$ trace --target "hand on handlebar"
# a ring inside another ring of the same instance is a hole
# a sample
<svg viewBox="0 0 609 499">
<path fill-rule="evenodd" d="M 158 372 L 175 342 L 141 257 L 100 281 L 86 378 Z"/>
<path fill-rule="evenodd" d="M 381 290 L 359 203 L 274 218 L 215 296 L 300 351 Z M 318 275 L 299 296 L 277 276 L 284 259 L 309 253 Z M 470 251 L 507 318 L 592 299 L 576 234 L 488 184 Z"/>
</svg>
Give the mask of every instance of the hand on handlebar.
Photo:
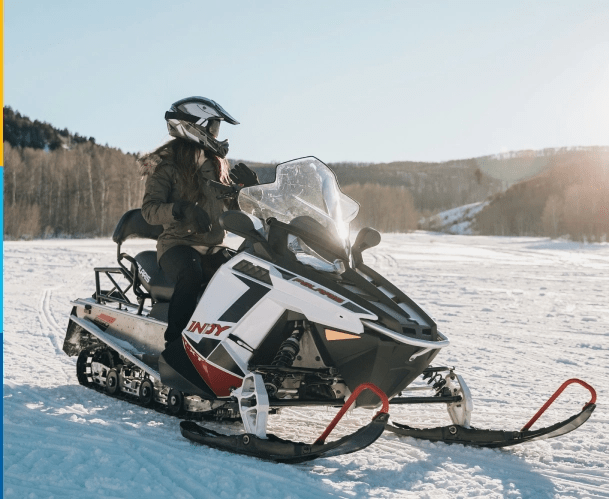
<svg viewBox="0 0 609 499">
<path fill-rule="evenodd" d="M 207 180 L 207 185 L 213 187 L 221 194 L 217 196 L 217 199 L 222 199 L 233 198 L 237 196 L 241 188 L 234 184 L 228 185 L 215 181 L 211 180 Z"/>
</svg>

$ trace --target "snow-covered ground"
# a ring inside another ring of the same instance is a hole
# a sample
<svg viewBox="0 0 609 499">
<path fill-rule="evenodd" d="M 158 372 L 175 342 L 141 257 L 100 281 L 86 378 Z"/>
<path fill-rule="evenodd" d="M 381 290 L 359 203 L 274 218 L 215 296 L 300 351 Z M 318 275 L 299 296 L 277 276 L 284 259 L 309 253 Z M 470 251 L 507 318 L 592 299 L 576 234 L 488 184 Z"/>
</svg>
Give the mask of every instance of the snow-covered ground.
<svg viewBox="0 0 609 499">
<path fill-rule="evenodd" d="M 5 243 L 4 426 L 4 497 L 11 498 L 86 497 L 91 498 L 251 498 L 390 497 L 394 498 L 609 497 L 609 387 L 609 244 L 587 245 L 535 238 L 466 237 L 419 232 L 407 235 L 385 234 L 381 245 L 365 253 L 365 261 L 392 280 L 436 318 L 441 330 L 452 342 L 433 363 L 457 366 L 468 382 L 474 398 L 473 426 L 518 430 L 565 379 L 578 376 L 596 386 L 599 406 L 588 423 L 564 437 L 501 450 L 477 449 L 425 442 L 386 433 L 373 445 L 359 453 L 297 465 L 274 464 L 197 446 L 181 437 L 177 419 L 119 401 L 80 386 L 75 377 L 75 358 L 68 358 L 61 349 L 72 298 L 90 296 L 94 288 L 93 266 L 113 265 L 116 246 L 109 240 L 55 240 Z M 334 410 L 302 409 L 271 416 L 271 430 L 281 436 L 312 442 L 334 415 Z M 590 395 L 582 388 L 571 385 L 534 427 L 551 424 L 579 411 Z M 394 421 L 415 425 L 443 425 L 449 422 L 445 409 L 434 405 L 425 407 L 390 407 Z M 368 422 L 373 413 L 359 409 L 347 415 L 330 439 Z M 147 241 L 128 241 L 127 247 L 138 249 L 151 246 Z M 238 432 L 237 425 L 225 429 Z"/>
</svg>

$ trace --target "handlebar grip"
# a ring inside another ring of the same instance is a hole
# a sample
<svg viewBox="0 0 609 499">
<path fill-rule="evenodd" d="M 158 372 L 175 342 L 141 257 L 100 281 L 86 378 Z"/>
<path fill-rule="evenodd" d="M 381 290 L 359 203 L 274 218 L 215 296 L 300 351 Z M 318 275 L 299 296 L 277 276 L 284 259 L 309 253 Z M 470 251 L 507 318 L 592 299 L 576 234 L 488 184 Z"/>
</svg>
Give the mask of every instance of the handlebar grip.
<svg viewBox="0 0 609 499">
<path fill-rule="evenodd" d="M 207 185 L 213 187 L 219 191 L 223 193 L 235 193 L 239 190 L 237 186 L 233 185 L 226 185 L 222 183 L 212 180 L 207 180 Z"/>
</svg>

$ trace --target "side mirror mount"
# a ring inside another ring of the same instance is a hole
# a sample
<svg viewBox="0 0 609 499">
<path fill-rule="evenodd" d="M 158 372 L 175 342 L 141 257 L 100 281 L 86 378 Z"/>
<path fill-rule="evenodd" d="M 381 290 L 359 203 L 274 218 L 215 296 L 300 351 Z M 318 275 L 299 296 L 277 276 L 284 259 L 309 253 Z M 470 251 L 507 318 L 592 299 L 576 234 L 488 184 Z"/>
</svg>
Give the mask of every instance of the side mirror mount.
<svg viewBox="0 0 609 499">
<path fill-rule="evenodd" d="M 369 227 L 365 227 L 360 230 L 351 249 L 354 267 L 356 268 L 363 263 L 363 259 L 362 255 L 363 251 L 376 246 L 381 242 L 381 234 L 376 230 Z"/>
</svg>

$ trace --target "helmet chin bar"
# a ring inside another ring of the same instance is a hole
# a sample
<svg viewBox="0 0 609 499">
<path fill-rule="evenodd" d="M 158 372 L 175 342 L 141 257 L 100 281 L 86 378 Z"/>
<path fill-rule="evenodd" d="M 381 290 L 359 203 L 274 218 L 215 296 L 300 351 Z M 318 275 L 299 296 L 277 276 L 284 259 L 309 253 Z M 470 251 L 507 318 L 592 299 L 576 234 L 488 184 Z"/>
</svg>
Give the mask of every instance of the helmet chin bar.
<svg viewBox="0 0 609 499">
<path fill-rule="evenodd" d="M 224 141 L 219 141 L 211 137 L 209 137 L 207 133 L 203 133 L 199 138 L 198 136 L 198 141 L 205 149 L 209 150 L 219 157 L 225 158 L 228 153 L 229 147 L 229 143 L 228 139 L 222 140 Z"/>
<path fill-rule="evenodd" d="M 224 158 L 227 156 L 229 148 L 229 143 L 228 139 L 218 143 L 218 148 L 217 153 L 216 153 L 219 157 Z"/>
</svg>

